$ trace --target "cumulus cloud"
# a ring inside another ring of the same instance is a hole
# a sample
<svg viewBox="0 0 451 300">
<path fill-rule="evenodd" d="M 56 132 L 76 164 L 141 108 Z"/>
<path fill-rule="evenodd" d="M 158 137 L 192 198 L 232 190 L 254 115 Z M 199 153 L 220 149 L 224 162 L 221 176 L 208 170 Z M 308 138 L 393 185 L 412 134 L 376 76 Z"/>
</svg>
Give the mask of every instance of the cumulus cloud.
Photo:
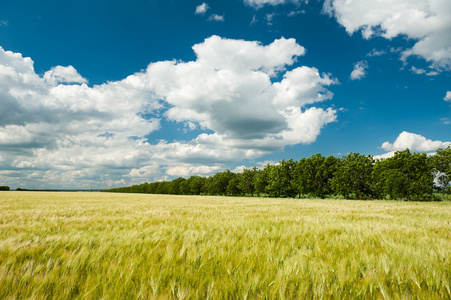
<svg viewBox="0 0 451 300">
<path fill-rule="evenodd" d="M 388 6 L 386 0 L 361 0 L 357 1 L 341 0 L 326 0 L 324 4 L 324 11 L 335 18 L 344 27 L 350 35 L 357 31 L 361 31 L 364 38 L 369 39 L 376 35 L 389 39 L 402 35 L 416 41 L 415 46 L 402 52 L 402 59 L 405 60 L 412 55 L 421 57 L 431 62 L 432 66 L 438 69 L 451 69 L 451 2 L 447 0 L 392 0 Z"/>
<path fill-rule="evenodd" d="M 437 71 L 431 71 L 427 72 L 425 69 L 421 68 L 417 68 L 414 66 L 412 66 L 410 70 L 415 74 L 419 75 L 424 74 L 428 76 L 435 76 L 439 74 Z"/>
<path fill-rule="evenodd" d="M 222 15 L 215 14 L 211 15 L 208 19 L 210 21 L 222 22 L 225 21 L 225 17 Z"/>
<path fill-rule="evenodd" d="M 261 8 L 266 5 L 270 5 L 274 6 L 289 3 L 293 3 L 297 5 L 299 5 L 301 1 L 305 1 L 303 0 L 244 0 L 244 3 L 248 5 L 257 9 Z"/>
<path fill-rule="evenodd" d="M 387 51 L 383 50 L 371 49 L 373 50 L 371 52 L 367 54 L 370 57 L 381 56 L 387 53 L 385 52 Z"/>
<path fill-rule="evenodd" d="M 45 72 L 44 76 L 43 77 L 46 81 L 52 84 L 67 83 L 79 83 L 77 84 L 87 83 L 87 80 L 80 75 L 74 67 L 70 65 L 66 67 L 60 66 L 53 67 L 50 71 Z"/>
<path fill-rule="evenodd" d="M 430 152 L 435 151 L 439 148 L 445 148 L 451 145 L 451 142 L 433 141 L 422 136 L 418 134 L 411 133 L 404 131 L 397 138 L 393 144 L 387 141 L 382 144 L 382 149 L 389 151 L 402 151 L 406 149 L 416 152 Z"/>
<path fill-rule="evenodd" d="M 247 159 L 254 159 L 273 151 L 282 151 L 286 145 L 313 143 L 325 125 L 336 120 L 336 109 L 313 107 L 315 103 L 330 100 L 334 95 L 326 88 L 338 82 L 328 74 L 321 74 L 318 69 L 311 67 L 297 67 L 287 71 L 306 50 L 293 39 L 278 39 L 268 45 L 253 41 L 234 40 L 213 36 L 192 47 L 197 57 L 195 61 L 163 61 L 152 63 L 145 69 L 122 80 L 89 87 L 85 79 L 72 67 L 56 66 L 41 76 L 35 73 L 32 60 L 21 55 L 0 49 L 0 164 L 0 178 L 6 182 L 53 182 L 60 187 L 96 181 L 106 184 L 126 184 L 163 179 L 172 176 L 207 175 L 222 169 L 228 164 Z M 184 127 L 203 131 L 193 140 L 164 141 L 152 141 L 152 134 L 161 128 L 161 117 Z"/>
<path fill-rule="evenodd" d="M 366 70 L 368 67 L 368 65 L 366 61 L 361 61 L 354 64 L 354 68 L 350 75 L 351 80 L 358 80 L 366 76 Z"/>
<path fill-rule="evenodd" d="M 194 176 L 198 176 L 207 175 L 218 172 L 223 171 L 222 167 L 217 165 L 210 166 L 206 165 L 198 165 L 192 166 L 194 165 L 185 164 L 187 165 L 182 165 L 170 167 L 168 168 L 166 173 L 171 176 L 185 177 Z"/>
<path fill-rule="evenodd" d="M 201 127 L 207 128 L 228 139 L 245 139 L 251 148 L 255 139 L 257 144 L 261 144 L 261 139 L 267 138 L 272 134 L 279 134 L 291 127 L 284 109 L 301 106 L 330 99 L 333 95 L 324 87 L 337 82 L 326 75 L 321 75 L 315 68 L 301 67 L 285 73 L 284 78 L 281 82 L 272 83 L 270 77 L 284 70 L 286 65 L 294 64 L 295 57 L 305 53 L 305 49 L 297 44 L 294 39 L 279 39 L 266 46 L 253 42 L 224 39 L 216 36 L 206 39 L 202 44 L 198 44 L 193 47 L 198 59 L 190 63 L 160 62 L 149 65 L 147 71 L 151 88 L 173 106 L 165 113 L 169 119 L 179 122 L 198 122 Z"/>
<path fill-rule="evenodd" d="M 92 167 L 99 170 L 113 166 L 118 167 L 136 164 L 147 156 L 146 151 L 140 147 L 144 142 L 144 137 L 159 127 L 159 120 L 152 118 L 142 118 L 138 112 L 150 112 L 158 108 L 160 104 L 150 91 L 135 84 L 131 78 L 88 88 L 84 80 L 72 66 L 66 67 L 56 66 L 41 77 L 35 73 L 32 60 L 21 55 L 0 48 L 0 148 L 3 159 L 0 169 L 6 171 L 16 170 L 23 181 L 28 178 L 35 178 L 39 172 L 41 179 L 55 177 L 55 182 L 62 183 L 70 173 L 71 178 L 86 178 L 92 174 L 87 171 Z"/>
<path fill-rule="evenodd" d="M 451 102 L 451 91 L 447 91 L 445 97 L 442 99 L 449 102 Z"/>
<path fill-rule="evenodd" d="M 204 15 L 209 8 L 208 4 L 204 3 L 202 3 L 202 4 L 196 7 L 195 14 L 199 14 Z"/>
<path fill-rule="evenodd" d="M 411 69 L 412 72 L 419 75 L 421 74 L 425 74 L 426 72 L 427 71 L 421 68 L 417 68 L 414 66 L 412 66 Z"/>
</svg>

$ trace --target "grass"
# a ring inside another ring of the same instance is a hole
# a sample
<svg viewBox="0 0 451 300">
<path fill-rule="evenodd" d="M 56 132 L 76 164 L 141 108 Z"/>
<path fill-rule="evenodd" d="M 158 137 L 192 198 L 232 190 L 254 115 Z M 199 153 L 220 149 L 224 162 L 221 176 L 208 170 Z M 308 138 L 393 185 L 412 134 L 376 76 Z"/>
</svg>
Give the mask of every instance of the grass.
<svg viewBox="0 0 451 300">
<path fill-rule="evenodd" d="M 17 192 L 0 192 L 0 299 L 169 299 L 173 298 L 202 299 L 291 299 L 296 298 L 451 299 L 451 202 L 428 203 L 375 201 L 317 200 L 144 195 L 140 194 Z"/>
</svg>

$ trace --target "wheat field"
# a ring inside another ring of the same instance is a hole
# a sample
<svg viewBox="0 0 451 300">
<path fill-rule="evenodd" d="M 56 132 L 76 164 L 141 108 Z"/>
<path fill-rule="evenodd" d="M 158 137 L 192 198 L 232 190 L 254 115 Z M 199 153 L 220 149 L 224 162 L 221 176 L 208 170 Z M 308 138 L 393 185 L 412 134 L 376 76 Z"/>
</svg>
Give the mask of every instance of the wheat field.
<svg viewBox="0 0 451 300">
<path fill-rule="evenodd" d="M 431 203 L 372 201 L 212 197 L 98 193 L 0 192 L 0 299 L 315 299 L 451 299 L 451 202 Z"/>
</svg>

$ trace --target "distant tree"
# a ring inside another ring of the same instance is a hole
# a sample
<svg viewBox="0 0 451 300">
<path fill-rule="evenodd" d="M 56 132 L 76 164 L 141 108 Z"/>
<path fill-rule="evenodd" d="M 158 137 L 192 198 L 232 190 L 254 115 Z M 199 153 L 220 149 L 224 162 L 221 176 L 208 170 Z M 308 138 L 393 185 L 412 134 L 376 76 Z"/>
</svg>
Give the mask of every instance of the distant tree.
<svg viewBox="0 0 451 300">
<path fill-rule="evenodd" d="M 255 182 L 258 171 L 256 167 L 251 168 L 253 169 L 244 169 L 242 173 L 240 175 L 239 187 L 243 193 L 247 194 L 251 194 L 253 197 L 255 190 Z"/>
<path fill-rule="evenodd" d="M 10 189 L 10 187 L 8 186 L 0 186 L 0 191 L 9 191 Z"/>
<path fill-rule="evenodd" d="M 255 191 L 258 195 L 266 193 L 266 188 L 269 182 L 269 170 L 271 166 L 268 164 L 261 170 L 257 171 L 256 176 L 255 174 L 254 185 Z"/>
<path fill-rule="evenodd" d="M 178 195 L 182 194 L 182 185 L 186 180 L 185 178 L 181 177 L 178 178 L 167 183 L 168 187 L 167 188 L 167 193 L 170 194 L 174 195 Z"/>
<path fill-rule="evenodd" d="M 190 182 L 188 184 L 189 191 L 191 195 L 199 195 L 205 192 L 205 186 L 208 178 L 196 176 L 192 176 L 186 181 Z"/>
<path fill-rule="evenodd" d="M 168 194 L 168 190 L 169 186 L 168 182 L 162 181 L 163 182 L 158 182 L 155 192 L 155 194 Z"/>
<path fill-rule="evenodd" d="M 229 184 L 229 182 L 232 178 L 234 176 L 232 172 L 230 170 L 226 170 L 224 171 L 216 174 L 208 179 L 207 186 L 207 190 L 209 194 L 216 195 L 223 195 L 227 194 L 227 188 Z"/>
<path fill-rule="evenodd" d="M 397 151 L 393 157 L 378 161 L 374 167 L 373 174 L 375 192 L 380 196 L 389 195 L 391 199 L 418 200 L 429 200 L 433 199 L 433 195 L 434 177 L 432 165 L 425 153 L 412 153 L 407 149 L 403 151 Z"/>
<path fill-rule="evenodd" d="M 229 178 L 227 187 L 226 192 L 229 195 L 236 196 L 240 196 L 242 195 L 242 191 L 240 187 L 240 175 L 235 173 L 230 172 L 230 176 Z"/>
<path fill-rule="evenodd" d="M 266 188 L 267 192 L 271 195 L 277 197 L 292 197 L 296 196 L 296 192 L 292 185 L 292 178 L 296 163 L 291 159 L 286 161 L 284 160 L 280 161 L 278 165 L 272 166 L 269 167 L 268 178 L 268 184 Z"/>
<path fill-rule="evenodd" d="M 445 193 L 450 194 L 451 192 L 451 146 L 449 146 L 445 149 L 440 148 L 436 151 L 436 155 L 432 156 L 432 164 L 434 169 L 438 184 L 441 190 Z"/>
<path fill-rule="evenodd" d="M 340 194 L 348 199 L 352 198 L 359 199 L 367 199 L 373 197 L 374 193 L 372 187 L 372 177 L 374 162 L 372 155 L 365 156 L 358 153 L 351 153 L 338 162 L 338 167 L 331 180 L 331 186 L 335 194 Z"/>
<path fill-rule="evenodd" d="M 189 190 L 189 181 L 188 179 L 184 179 L 181 183 L 180 181 L 179 191 L 181 195 L 189 195 L 191 194 Z"/>
<path fill-rule="evenodd" d="M 330 181 L 333 177 L 333 175 L 337 169 L 340 159 L 332 156 L 327 157 L 327 158 L 318 153 L 308 158 L 303 158 L 296 164 L 293 176 L 293 185 L 298 193 L 303 194 L 308 194 L 314 197 L 324 198 L 328 195 L 332 193 L 332 190 Z"/>
</svg>

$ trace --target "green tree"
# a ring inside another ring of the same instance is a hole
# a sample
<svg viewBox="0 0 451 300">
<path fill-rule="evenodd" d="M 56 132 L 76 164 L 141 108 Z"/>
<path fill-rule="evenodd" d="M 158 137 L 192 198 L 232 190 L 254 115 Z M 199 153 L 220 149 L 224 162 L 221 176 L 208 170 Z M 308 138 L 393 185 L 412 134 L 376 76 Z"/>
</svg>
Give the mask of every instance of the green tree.
<svg viewBox="0 0 451 300">
<path fill-rule="evenodd" d="M 182 194 L 182 185 L 186 180 L 186 179 L 182 177 L 178 177 L 180 178 L 175 179 L 170 182 L 167 183 L 167 193 L 170 194 L 174 195 L 178 195 Z"/>
<path fill-rule="evenodd" d="M 10 189 L 10 187 L 8 186 L 0 186 L 0 191 L 9 191 Z"/>
<path fill-rule="evenodd" d="M 301 159 L 295 166 L 293 177 L 293 185 L 298 193 L 310 195 L 314 197 L 324 198 L 328 195 L 332 193 L 332 190 L 330 181 L 333 177 L 333 175 L 337 169 L 340 160 L 338 158 L 331 156 L 325 157 L 318 153 L 308 158 Z"/>
<path fill-rule="evenodd" d="M 397 151 L 393 157 L 378 161 L 374 167 L 373 174 L 375 191 L 380 196 L 389 195 L 391 199 L 420 200 L 429 200 L 433 199 L 433 195 L 434 177 L 432 165 L 425 153 L 412 153 L 407 149 L 403 151 Z"/>
<path fill-rule="evenodd" d="M 240 174 L 240 178 L 239 187 L 243 193 L 247 194 L 251 194 L 253 197 L 255 190 L 255 182 L 258 171 L 256 167 L 251 168 L 253 169 L 244 169 L 242 173 Z"/>
<path fill-rule="evenodd" d="M 451 192 L 451 146 L 449 146 L 445 149 L 439 148 L 436 153 L 432 158 L 432 162 L 435 172 L 438 184 L 441 190 L 449 195 Z"/>
<path fill-rule="evenodd" d="M 242 191 L 240 187 L 240 178 L 239 174 L 238 174 L 231 172 L 229 173 L 229 177 L 228 183 L 226 191 L 228 195 L 237 196 L 237 195 L 241 196 L 242 195 Z"/>
<path fill-rule="evenodd" d="M 280 161 L 278 165 L 272 166 L 269 168 L 268 179 L 268 184 L 266 189 L 270 195 L 277 197 L 296 197 L 296 191 L 292 185 L 292 178 L 296 163 L 291 159 L 286 161 L 284 160 Z"/>
<path fill-rule="evenodd" d="M 268 163 L 263 169 L 258 171 L 255 177 L 254 184 L 255 190 L 258 195 L 259 196 L 266 193 L 266 188 L 268 184 L 268 175 L 270 166 Z"/>
<path fill-rule="evenodd" d="M 230 170 L 226 170 L 224 171 L 216 174 L 208 179 L 207 186 L 207 190 L 209 194 L 216 195 L 223 195 L 227 194 L 227 189 L 229 182 L 232 178 L 233 174 Z"/>
<path fill-rule="evenodd" d="M 188 184 L 187 183 L 188 187 L 189 194 L 194 195 L 199 195 L 205 192 L 205 186 L 207 179 L 208 178 L 196 176 L 192 176 L 187 180 Z"/>
<path fill-rule="evenodd" d="M 359 199 L 368 199 L 373 197 L 374 193 L 372 187 L 372 177 L 374 162 L 372 155 L 365 156 L 358 153 L 351 153 L 338 162 L 338 167 L 331 181 L 331 186 L 335 194 L 339 194 L 348 199 L 352 198 Z"/>
</svg>

